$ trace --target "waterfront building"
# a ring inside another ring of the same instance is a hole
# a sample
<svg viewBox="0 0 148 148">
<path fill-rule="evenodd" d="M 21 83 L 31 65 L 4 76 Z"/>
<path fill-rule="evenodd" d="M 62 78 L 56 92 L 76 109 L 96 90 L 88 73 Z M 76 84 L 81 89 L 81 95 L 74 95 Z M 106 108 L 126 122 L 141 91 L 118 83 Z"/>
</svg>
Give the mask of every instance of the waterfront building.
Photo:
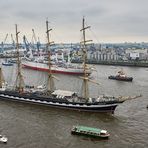
<svg viewBox="0 0 148 148">
<path fill-rule="evenodd" d="M 148 58 L 148 49 L 143 48 L 145 49 L 137 49 L 129 48 L 125 50 L 126 56 L 129 60 L 147 60 Z"/>
</svg>

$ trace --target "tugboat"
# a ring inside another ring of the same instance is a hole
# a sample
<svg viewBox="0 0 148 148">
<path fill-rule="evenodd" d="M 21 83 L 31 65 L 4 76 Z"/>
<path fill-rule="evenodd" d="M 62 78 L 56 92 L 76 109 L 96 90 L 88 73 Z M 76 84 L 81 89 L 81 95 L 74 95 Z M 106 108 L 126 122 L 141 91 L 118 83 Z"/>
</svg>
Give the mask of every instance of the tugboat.
<svg viewBox="0 0 148 148">
<path fill-rule="evenodd" d="M 121 70 L 117 72 L 119 73 L 115 76 L 112 75 L 107 78 L 110 79 L 122 81 L 132 81 L 133 79 L 133 77 L 129 77 L 125 75 L 125 73 Z"/>
<path fill-rule="evenodd" d="M 103 129 L 89 127 L 83 126 L 73 126 L 72 131 L 71 129 L 71 134 L 83 135 L 86 136 L 94 138 L 104 138 L 102 139 L 107 138 L 111 135 L 105 130 L 101 130 Z"/>
</svg>

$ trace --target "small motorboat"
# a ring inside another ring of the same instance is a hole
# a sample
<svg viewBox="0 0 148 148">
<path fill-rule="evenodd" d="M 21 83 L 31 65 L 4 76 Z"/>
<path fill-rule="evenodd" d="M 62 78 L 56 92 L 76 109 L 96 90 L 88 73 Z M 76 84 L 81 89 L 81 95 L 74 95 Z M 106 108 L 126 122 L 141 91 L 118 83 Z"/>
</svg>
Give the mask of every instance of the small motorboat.
<svg viewBox="0 0 148 148">
<path fill-rule="evenodd" d="M 7 143 L 8 139 L 6 136 L 2 135 L 0 135 L 0 142 Z"/>
<path fill-rule="evenodd" d="M 13 63 L 9 62 L 3 62 L 2 65 L 7 66 L 13 66 Z"/>
<path fill-rule="evenodd" d="M 2 62 L 2 65 L 7 66 L 13 66 L 14 64 L 12 60 L 10 59 L 4 59 L 6 60 Z"/>
<path fill-rule="evenodd" d="M 73 126 L 72 130 L 71 131 L 72 134 L 83 135 L 95 138 L 107 138 L 111 135 L 105 130 L 101 130 L 103 129 L 89 127 L 83 126 Z"/>
</svg>

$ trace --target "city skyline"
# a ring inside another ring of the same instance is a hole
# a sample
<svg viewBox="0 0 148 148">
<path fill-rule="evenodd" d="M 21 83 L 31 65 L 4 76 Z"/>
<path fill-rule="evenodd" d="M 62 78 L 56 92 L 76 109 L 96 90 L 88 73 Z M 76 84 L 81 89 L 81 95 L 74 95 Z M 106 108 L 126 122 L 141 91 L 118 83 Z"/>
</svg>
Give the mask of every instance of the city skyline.
<svg viewBox="0 0 148 148">
<path fill-rule="evenodd" d="M 90 0 L 74 0 L 76 1 L 68 0 L 53 0 L 55 1 L 47 0 L 37 0 L 39 1 L 31 0 L 33 1 L 25 0 L 9 0 L 5 1 L 2 1 L 0 7 L 0 16 L 1 20 L 0 31 L 0 41 L 3 41 L 7 33 L 10 35 L 7 42 L 11 42 L 10 34 L 15 34 L 15 28 L 14 24 L 18 24 L 18 28 L 21 33 L 20 38 L 25 34 L 29 40 L 31 40 L 32 34 L 32 28 L 35 30 L 36 36 L 40 38 L 41 42 L 46 42 L 46 36 L 45 32 L 46 28 L 45 26 L 45 22 L 47 18 L 50 23 L 51 28 L 53 28 L 52 36 L 52 40 L 58 43 L 69 43 L 73 42 L 76 43 L 80 41 L 81 37 L 80 31 L 82 24 L 82 17 L 85 16 L 87 24 L 91 26 L 91 29 L 88 33 L 88 39 L 92 39 L 96 43 L 104 43 L 143 42 L 148 42 L 148 27 L 147 29 L 148 21 L 148 15 L 147 17 L 148 9 L 147 10 L 148 1 L 146 0 L 138 1 L 140 0 Z"/>
</svg>

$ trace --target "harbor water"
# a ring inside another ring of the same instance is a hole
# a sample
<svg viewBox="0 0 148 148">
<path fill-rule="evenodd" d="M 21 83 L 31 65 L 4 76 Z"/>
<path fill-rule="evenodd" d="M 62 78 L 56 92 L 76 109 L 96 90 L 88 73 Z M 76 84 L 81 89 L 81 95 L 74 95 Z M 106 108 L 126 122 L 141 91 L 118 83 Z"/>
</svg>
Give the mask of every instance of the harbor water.
<svg viewBox="0 0 148 148">
<path fill-rule="evenodd" d="M 125 73 L 129 76 L 133 76 L 133 82 L 124 82 L 113 80 L 109 80 L 107 76 L 116 74 L 122 68 L 119 66 L 109 66 L 95 65 L 96 70 L 92 72 L 91 78 L 95 80 L 100 83 L 100 85 L 92 84 L 90 83 L 89 93 L 91 97 L 105 94 L 105 95 L 124 96 L 133 96 L 137 95 L 142 94 L 142 97 L 133 100 L 129 100 L 119 105 L 116 109 L 114 114 L 96 113 L 92 113 L 73 111 L 61 109 L 51 108 L 47 106 L 43 106 L 39 105 L 16 102 L 4 100 L 0 100 L 0 134 L 8 136 L 8 143 L 6 144 L 0 143 L 0 148 L 72 148 L 116 148 L 144 148 L 148 147 L 148 109 L 146 108 L 148 104 L 148 68 L 132 67 L 122 67 Z M 110 138 L 107 140 L 100 140 L 88 138 L 81 136 L 71 135 L 71 129 L 73 125 L 81 125 L 105 129 L 110 133 Z M 55 84 L 57 89 L 62 89 L 74 91 L 81 93 L 82 82 L 80 78 L 76 76 L 73 76 L 56 74 L 59 80 L 55 80 Z M 46 84 L 47 77 L 47 73 L 43 72 L 33 71 L 34 70 L 23 69 L 23 72 L 26 85 L 32 85 L 36 86 L 39 85 Z M 8 83 L 13 85 L 15 81 L 15 65 L 13 66 L 3 66 L 3 73 L 5 78 Z"/>
</svg>

